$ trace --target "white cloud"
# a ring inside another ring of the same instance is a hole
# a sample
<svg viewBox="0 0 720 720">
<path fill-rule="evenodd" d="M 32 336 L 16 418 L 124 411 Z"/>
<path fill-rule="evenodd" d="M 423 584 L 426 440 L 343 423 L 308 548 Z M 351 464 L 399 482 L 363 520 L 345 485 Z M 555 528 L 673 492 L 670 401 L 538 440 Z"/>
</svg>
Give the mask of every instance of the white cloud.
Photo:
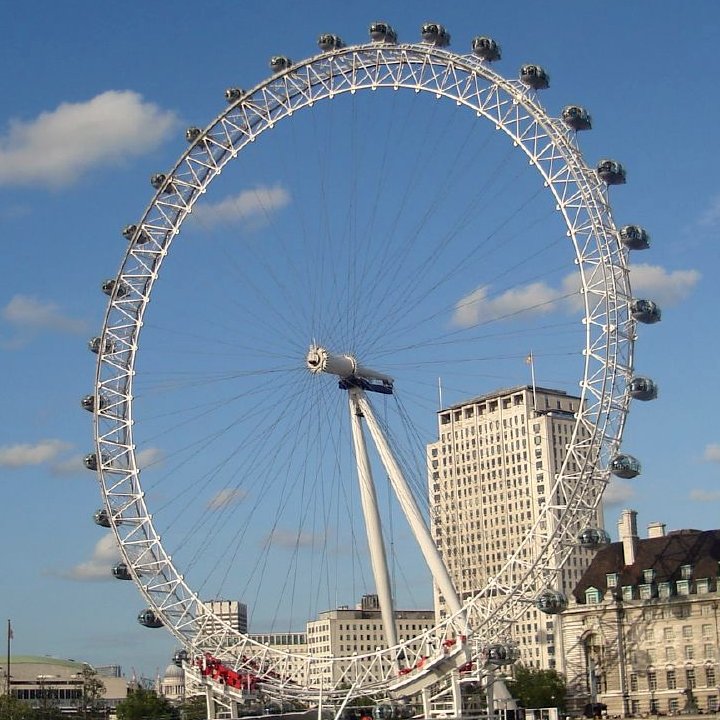
<svg viewBox="0 0 720 720">
<path fill-rule="evenodd" d="M 71 317 L 63 313 L 57 305 L 51 302 L 45 302 L 31 296 L 21 295 L 14 295 L 2 310 L 2 316 L 5 321 L 25 331 L 30 330 L 48 330 L 78 334 L 87 332 L 86 322 Z"/>
<path fill-rule="evenodd" d="M 75 566 L 61 575 L 70 579 L 80 581 L 99 581 L 113 579 L 112 568 L 120 560 L 120 553 L 114 535 L 107 533 L 96 544 L 90 559 Z"/>
<path fill-rule="evenodd" d="M 491 286 L 487 285 L 479 287 L 456 303 L 452 319 L 454 326 L 471 327 L 480 323 L 500 319 L 510 319 L 521 314 L 525 316 L 546 314 L 558 310 L 572 313 L 583 309 L 579 292 L 580 282 L 578 275 L 571 273 L 563 278 L 558 289 L 543 282 L 536 282 L 511 288 L 495 296 L 491 296 Z M 631 288 L 634 296 L 652 299 L 658 302 L 661 308 L 674 305 L 685 299 L 699 282 L 701 275 L 697 270 L 679 270 L 669 271 L 660 266 L 640 264 L 631 266 Z"/>
<path fill-rule="evenodd" d="M 544 314 L 556 309 L 555 302 L 562 297 L 563 292 L 552 288 L 543 282 L 536 282 L 528 285 L 512 288 L 495 297 L 489 297 L 490 286 L 482 286 L 463 298 L 456 304 L 453 316 L 453 324 L 465 327 L 469 327 L 484 321 L 508 317 L 521 313 L 526 314 Z"/>
<path fill-rule="evenodd" d="M 714 443 L 706 445 L 704 450 L 703 459 L 708 462 L 720 462 L 720 444 Z"/>
<path fill-rule="evenodd" d="M 240 503 L 247 495 L 247 493 L 244 489 L 234 488 L 227 488 L 218 492 L 215 496 L 211 498 L 207 504 L 207 508 L 210 510 L 218 510 L 228 506 Z"/>
<path fill-rule="evenodd" d="M 42 113 L 32 120 L 12 120 L 5 134 L 0 139 L 0 185 L 11 186 L 37 184 L 54 187 L 70 184 L 94 167 L 108 164 L 115 165 L 130 156 L 140 156 L 157 146 L 177 124 L 176 115 L 142 99 L 142 95 L 131 91 L 107 91 L 85 102 L 63 103 L 53 110 Z"/>
<path fill-rule="evenodd" d="M 712 198 L 707 208 L 701 215 L 698 221 L 698 226 L 709 228 L 720 226 L 720 194 Z"/>
<path fill-rule="evenodd" d="M 301 532 L 286 530 L 275 530 L 268 539 L 273 545 L 278 547 L 293 548 L 296 546 L 303 547 L 309 547 L 322 545 L 324 541 L 324 535 L 308 532 Z"/>
<path fill-rule="evenodd" d="M 161 449 L 153 447 L 148 447 L 136 453 L 136 463 L 139 468 L 146 468 L 150 466 L 161 464 L 164 460 L 165 456 Z"/>
<path fill-rule="evenodd" d="M 88 472 L 82 461 L 84 456 L 80 455 L 73 455 L 73 456 L 54 462 L 51 466 L 51 470 L 53 474 L 62 476 L 69 475 L 75 475 Z"/>
<path fill-rule="evenodd" d="M 606 489 L 603 495 L 603 503 L 607 506 L 616 506 L 624 504 L 635 497 L 635 489 L 631 484 L 617 478 L 613 478 Z"/>
<path fill-rule="evenodd" d="M 242 220 L 254 230 L 268 224 L 271 220 L 272 214 L 286 206 L 290 203 L 291 199 L 289 192 L 280 186 L 276 185 L 272 187 L 260 186 L 253 189 L 243 191 L 236 195 L 227 197 L 215 203 L 206 203 L 198 204 L 193 211 L 193 216 L 206 228 Z"/>
<path fill-rule="evenodd" d="M 0 446 L 0 467 L 16 468 L 43 464 L 52 460 L 69 447 L 68 443 L 55 439 L 47 439 L 34 444 L 20 444 Z"/>
<path fill-rule="evenodd" d="M 660 308 L 674 305 L 685 299 L 699 282 L 701 275 L 697 270 L 681 270 L 669 271 L 662 267 L 645 264 L 631 265 L 630 280 L 634 296 L 652 299 L 659 303 Z"/>
<path fill-rule="evenodd" d="M 715 502 L 720 501 L 720 490 L 715 491 L 695 490 L 690 491 L 690 499 L 694 501 L 701 502 Z"/>
</svg>

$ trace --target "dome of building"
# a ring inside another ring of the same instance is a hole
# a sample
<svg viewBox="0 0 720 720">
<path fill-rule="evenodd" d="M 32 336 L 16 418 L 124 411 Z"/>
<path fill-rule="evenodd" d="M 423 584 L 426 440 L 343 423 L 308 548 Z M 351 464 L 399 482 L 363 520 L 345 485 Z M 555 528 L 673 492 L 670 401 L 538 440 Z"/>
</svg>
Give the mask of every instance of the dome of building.
<svg viewBox="0 0 720 720">
<path fill-rule="evenodd" d="M 184 680 L 184 672 L 182 668 L 177 666 L 173 662 L 167 666 L 164 672 L 163 677 L 164 681 L 176 680 Z"/>
</svg>

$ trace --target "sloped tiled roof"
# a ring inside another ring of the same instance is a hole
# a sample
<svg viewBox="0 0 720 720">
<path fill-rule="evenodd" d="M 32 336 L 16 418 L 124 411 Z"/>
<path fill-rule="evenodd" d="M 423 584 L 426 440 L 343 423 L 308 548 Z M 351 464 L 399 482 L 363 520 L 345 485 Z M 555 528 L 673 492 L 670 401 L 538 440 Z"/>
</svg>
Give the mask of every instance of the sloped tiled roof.
<svg viewBox="0 0 720 720">
<path fill-rule="evenodd" d="M 681 565 L 692 565 L 692 579 L 709 578 L 717 578 L 720 559 L 720 530 L 701 531 L 695 530 L 680 530 L 671 532 L 662 537 L 637 539 L 635 561 L 631 566 L 624 565 L 623 546 L 622 542 L 615 542 L 599 550 L 572 594 L 580 604 L 585 602 L 585 591 L 593 586 L 603 593 L 607 590 L 607 574 L 618 573 L 618 587 L 643 584 L 643 570 L 654 569 L 656 583 L 681 580 Z"/>
</svg>

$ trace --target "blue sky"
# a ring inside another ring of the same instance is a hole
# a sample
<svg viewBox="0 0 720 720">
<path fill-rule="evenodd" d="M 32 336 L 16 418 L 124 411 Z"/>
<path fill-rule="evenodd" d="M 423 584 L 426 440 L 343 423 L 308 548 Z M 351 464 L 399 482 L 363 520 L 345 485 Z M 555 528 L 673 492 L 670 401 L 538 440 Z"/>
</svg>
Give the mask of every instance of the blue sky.
<svg viewBox="0 0 720 720">
<path fill-rule="evenodd" d="M 91 446 L 90 416 L 79 408 L 79 399 L 91 389 L 95 365 L 85 341 L 100 329 L 105 301 L 98 284 L 116 271 L 125 247 L 119 229 L 139 216 L 151 197 L 149 175 L 168 168 L 185 149 L 184 128 L 205 125 L 223 109 L 226 86 L 250 87 L 268 75 L 268 58 L 278 53 L 299 59 L 315 53 L 318 33 L 336 32 L 348 42 L 365 42 L 369 21 L 391 21 L 402 39 L 416 39 L 424 20 L 443 22 L 452 34 L 454 49 L 464 52 L 474 34 L 492 35 L 504 49 L 498 72 L 515 78 L 520 63 L 538 62 L 551 73 L 551 87 L 540 99 L 555 116 L 569 102 L 586 106 L 595 126 L 579 140 L 589 163 L 611 156 L 627 166 L 628 184 L 610 193 L 617 223 L 640 223 L 652 233 L 652 250 L 633 256 L 633 284 L 661 302 L 664 312 L 660 325 L 640 328 L 636 368 L 660 383 L 659 400 L 633 406 L 623 447 L 643 462 L 641 478 L 609 488 L 606 520 L 611 536 L 621 507 L 637 508 L 640 526 L 659 519 L 672 528 L 716 528 L 720 435 L 715 419 L 717 399 L 714 357 L 720 352 L 715 325 L 720 189 L 716 169 L 719 142 L 713 128 L 720 102 L 712 90 L 720 9 L 710 2 L 554 3 L 366 3 L 354 5 L 320 2 L 178 2 L 171 5 L 27 2 L 15 7 L 0 50 L 0 114 L 0 231 L 7 270 L 0 299 L 0 350 L 4 382 L 0 466 L 5 501 L 0 505 L 0 539 L 3 544 L 1 610 L 15 627 L 14 651 L 112 663 L 150 673 L 167 664 L 174 642 L 162 631 L 145 631 L 133 618 L 143 604 L 131 584 L 104 578 L 115 553 L 90 518 L 100 499 L 91 474 L 74 468 Z M 156 316 L 148 315 L 146 378 L 138 378 L 139 416 L 148 422 L 142 444 L 149 482 L 163 524 L 180 554 L 182 527 L 174 526 L 173 491 L 190 485 L 189 441 L 179 428 L 167 441 L 167 418 L 209 398 L 181 383 L 170 389 L 161 372 L 184 373 L 190 365 L 168 366 L 162 354 L 168 344 L 186 360 L 198 334 L 218 342 L 229 323 L 218 315 L 232 294 L 233 275 L 221 271 L 228 232 L 241 231 L 257 252 L 294 226 L 297 237 L 322 230 L 304 177 L 324 165 L 305 142 L 349 129 L 350 115 L 320 110 L 275 134 L 223 180 L 188 230 L 188 239 L 158 290 Z M 492 168 L 504 166 L 498 183 L 515 184 L 517 197 L 487 204 L 473 231 L 507 225 L 515 232 L 552 236 L 555 228 L 530 190 L 534 178 L 503 146 L 463 169 L 469 182 L 486 182 Z M 451 174 L 459 145 L 475 142 L 464 119 L 442 109 L 399 136 L 398 161 L 388 161 L 383 184 L 355 190 L 359 208 L 372 206 L 379 187 L 385 199 L 406 177 L 417 137 L 434 150 L 433 172 Z M 349 192 L 353 185 L 344 171 L 358 147 L 364 173 L 386 149 L 371 130 L 381 117 L 398 125 L 417 111 L 403 100 L 372 101 L 352 113 L 351 143 L 334 139 L 329 186 Z M 529 379 L 520 361 L 515 380 L 511 365 L 443 378 L 446 402 Z M 418 380 L 408 401 L 420 398 L 415 413 L 422 431 L 432 433 L 434 394 Z M 560 369 L 541 352 L 563 339 L 536 337 L 538 383 L 560 382 Z M 410 217 L 422 215 L 434 176 L 424 166 L 406 203 Z M 241 504 L 243 493 L 226 485 L 207 500 L 209 511 Z M 192 371 L 223 374 L 229 366 L 210 347 Z M 453 192 L 443 211 L 457 218 L 466 183 Z M 239 294 L 229 305 L 232 316 L 254 314 Z M 370 588 L 359 578 L 341 602 L 351 602 Z M 561 267 L 538 280 L 556 288 L 567 272 Z M 446 217 L 441 212 L 425 226 L 429 233 L 441 232 Z M 187 289 L 199 287 L 207 306 L 188 302 Z M 393 218 L 379 214 L 374 222 L 384 228 Z M 400 380 L 404 369 L 400 361 L 390 371 Z M 303 529 L 302 540 L 313 544 L 313 530 Z M 490 199 L 496 183 L 481 184 Z M 320 610 L 327 597 L 318 593 L 314 601 Z M 338 512 L 346 499 L 331 498 Z M 166 394 L 153 405 L 153 391 Z M 472 277 L 460 280 L 471 292 Z M 526 352 L 520 342 L 511 355 Z"/>
</svg>

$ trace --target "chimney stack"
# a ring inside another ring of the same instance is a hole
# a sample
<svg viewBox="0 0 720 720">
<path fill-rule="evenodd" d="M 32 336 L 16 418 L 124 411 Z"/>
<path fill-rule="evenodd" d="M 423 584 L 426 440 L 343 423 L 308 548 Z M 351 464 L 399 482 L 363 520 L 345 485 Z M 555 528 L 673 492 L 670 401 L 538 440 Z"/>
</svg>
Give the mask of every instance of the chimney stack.
<svg viewBox="0 0 720 720">
<path fill-rule="evenodd" d="M 648 538 L 653 538 L 664 537 L 666 534 L 666 525 L 661 522 L 657 521 L 648 524 Z"/>
<path fill-rule="evenodd" d="M 624 566 L 630 566 L 635 563 L 638 539 L 637 524 L 637 512 L 629 509 L 624 509 L 618 521 L 618 530 L 619 538 L 623 545 Z"/>
</svg>

